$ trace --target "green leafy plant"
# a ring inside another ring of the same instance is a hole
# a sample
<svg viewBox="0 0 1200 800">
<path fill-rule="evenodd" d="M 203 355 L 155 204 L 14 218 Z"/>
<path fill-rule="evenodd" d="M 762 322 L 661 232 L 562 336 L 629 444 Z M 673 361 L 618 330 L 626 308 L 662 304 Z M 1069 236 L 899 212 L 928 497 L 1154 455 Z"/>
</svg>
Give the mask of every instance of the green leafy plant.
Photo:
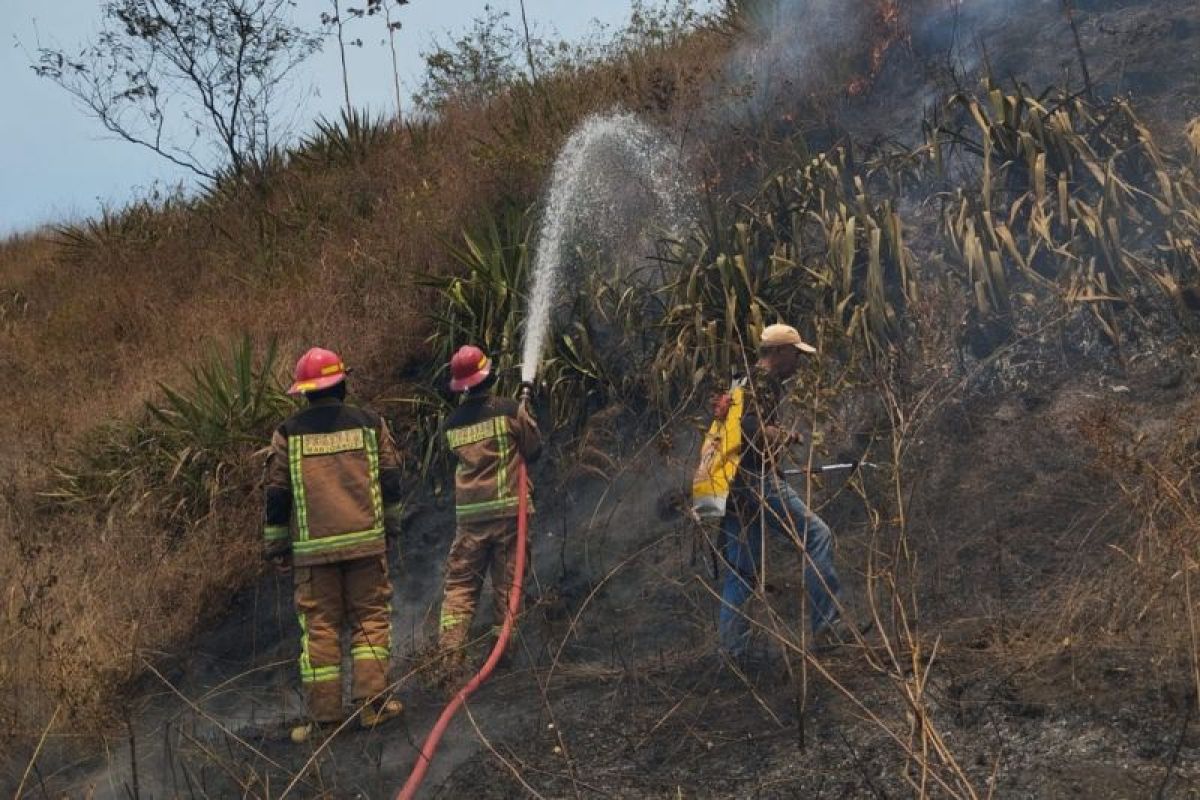
<svg viewBox="0 0 1200 800">
<path fill-rule="evenodd" d="M 723 212 L 710 200 L 705 225 L 672 249 L 678 277 L 662 287 L 661 343 L 653 367 L 658 383 L 650 388 L 659 406 L 667 409 L 681 392 L 692 390 L 708 379 L 725 380 L 730 373 L 744 369 L 744 355 L 763 327 L 778 320 L 820 319 L 829 321 L 868 349 L 878 352 L 899 332 L 899 318 L 907 301 L 916 296 L 917 286 L 903 224 L 893 199 L 874 195 L 871 175 L 861 166 L 852 164 L 847 149 L 837 148 L 827 154 L 799 161 L 770 177 L 750 201 Z"/>
<path fill-rule="evenodd" d="M 461 269 L 453 275 L 424 275 L 418 283 L 434 292 L 438 302 L 428 315 L 435 328 L 429 338 L 435 365 L 428 384 L 439 387 L 446 384 L 446 367 L 455 349 L 468 342 L 476 344 L 492 355 L 499 375 L 498 393 L 512 395 L 517 389 L 531 265 L 532 214 L 528 211 L 511 207 L 486 220 L 477 232 L 463 232 L 461 245 L 448 245 L 448 250 Z M 613 365 L 607 363 L 594 338 L 597 323 L 611 328 L 612 318 L 603 315 L 613 307 L 603 298 L 611 298 L 614 287 L 598 280 L 574 298 L 567 298 L 574 310 L 563 316 L 571 321 L 553 335 L 551 350 L 542 363 L 539 381 L 547 387 L 555 426 L 572 426 L 584 420 L 589 410 L 602 405 L 614 392 L 614 385 L 623 380 Z M 423 463 L 428 467 L 436 461 L 439 448 L 430 446 L 428 439 L 435 436 L 450 407 L 427 397 L 420 404 Z"/>
<path fill-rule="evenodd" d="M 291 160 L 304 167 L 324 168 L 359 164 L 393 137 L 395 130 L 394 124 L 378 115 L 373 116 L 364 110 L 342 108 L 338 119 L 331 120 L 322 116 L 315 123 L 315 132 L 303 137 L 291 153 Z"/>
<path fill-rule="evenodd" d="M 516 389 L 516 370 L 526 303 L 525 294 L 530 269 L 532 228 L 528 212 L 509 207 L 499 215 L 488 218 L 477 233 L 463 232 L 461 245 L 447 245 L 448 252 L 461 269 L 456 275 L 423 275 L 418 283 L 434 290 L 439 299 L 439 307 L 429 314 L 436 327 L 430 339 L 437 362 L 443 370 L 456 348 L 468 342 L 475 343 L 495 357 L 501 380 L 501 392 Z"/>
<path fill-rule="evenodd" d="M 103 429 L 79 451 L 79 466 L 59 469 L 57 485 L 44 496 L 60 504 L 83 507 L 94 506 L 108 513 L 118 510 L 131 514 L 144 509 L 161 518 L 172 530 L 181 531 L 207 516 L 222 494 L 239 485 L 238 474 L 248 455 L 267 444 L 272 426 L 292 407 L 276 378 L 277 352 L 274 342 L 269 343 L 262 357 L 256 360 L 252 343 L 247 335 L 227 355 L 214 348 L 206 360 L 189 370 L 189 384 L 180 390 L 159 383 L 162 401 L 146 403 L 143 416 L 135 422 L 114 425 Z"/>
<path fill-rule="evenodd" d="M 54 226 L 53 232 L 65 261 L 74 264 L 83 264 L 92 259 L 116 256 L 136 248 L 152 244 L 158 238 L 163 218 L 173 210 L 171 201 L 160 207 L 148 201 L 142 199 L 120 210 L 102 208 L 99 215 L 80 222 Z"/>
</svg>

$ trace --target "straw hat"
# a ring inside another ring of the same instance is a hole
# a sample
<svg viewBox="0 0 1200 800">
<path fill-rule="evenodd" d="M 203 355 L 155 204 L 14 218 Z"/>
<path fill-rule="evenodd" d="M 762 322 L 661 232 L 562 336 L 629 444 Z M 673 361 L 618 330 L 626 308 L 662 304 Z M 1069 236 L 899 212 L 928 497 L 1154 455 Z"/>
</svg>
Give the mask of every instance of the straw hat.
<svg viewBox="0 0 1200 800">
<path fill-rule="evenodd" d="M 817 352 L 816 348 L 804 342 L 798 331 L 794 327 L 784 324 L 773 324 L 763 330 L 760 342 L 760 348 L 767 348 L 792 346 L 805 353 L 812 354 Z"/>
</svg>

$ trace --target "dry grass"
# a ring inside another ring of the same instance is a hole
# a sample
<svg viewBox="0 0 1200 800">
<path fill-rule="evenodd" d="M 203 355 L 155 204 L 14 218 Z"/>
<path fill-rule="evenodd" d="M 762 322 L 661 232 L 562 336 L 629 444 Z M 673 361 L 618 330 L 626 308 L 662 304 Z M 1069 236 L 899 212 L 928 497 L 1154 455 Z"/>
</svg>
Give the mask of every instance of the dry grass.
<svg viewBox="0 0 1200 800">
<path fill-rule="evenodd" d="M 150 660 L 188 638 L 258 572 L 258 461 L 251 447 L 233 460 L 222 501 L 181 536 L 165 536 L 160 508 L 119 506 L 88 513 L 48 506 L 39 493 L 102 421 L 133 420 L 159 381 L 178 386 L 211 342 L 244 332 L 263 342 L 276 337 L 285 355 L 315 342 L 338 349 L 356 369 L 354 392 L 396 418 L 402 435 L 418 429 L 403 398 L 431 368 L 428 309 L 435 296 L 415 278 L 459 270 L 449 246 L 485 220 L 535 203 L 556 150 L 583 116 L 623 105 L 675 130 L 689 130 L 698 109 L 711 100 L 729 38 L 710 29 L 668 46 L 638 49 L 605 63 L 559 71 L 534 86 L 518 85 L 483 105 L 449 105 L 436 123 L 381 127 L 374 145 L 339 156 L 314 148 L 272 178 L 263 194 L 227 186 L 199 199 L 140 205 L 86 224 L 0 243 L 0 371 L 17 377 L 19 409 L 0 418 L 0 451 L 8 477 L 0 488 L 0 603 L 7 622 L 0 678 L 0 726 L 35 741 L 53 716 L 84 730 L 110 724 L 124 688 Z M 928 678 L 941 652 L 912 622 L 919 614 L 905 514 L 907 453 L 914 431 L 951 392 L 943 380 L 961 354 L 962 321 L 1000 318 L 1009 334 L 1026 332 L 1018 309 L 1027 305 L 1094 317 L 1118 343 L 1152 288 L 1163 275 L 1181 284 L 1194 268 L 1195 172 L 1159 154 L 1125 106 L 1110 108 L 1125 138 L 1102 142 L 1111 161 L 1089 156 L 1091 144 L 1069 126 L 1095 123 L 1082 102 L 1048 110 L 1019 92 L 958 99 L 965 124 L 941 126 L 917 152 L 851 163 L 852 145 L 814 159 L 758 131 L 710 130 L 701 171 L 719 209 L 684 261 L 696 280 L 676 286 L 658 370 L 678 390 L 662 406 L 699 393 L 703 366 L 730 366 L 741 335 L 779 313 L 812 313 L 826 351 L 844 357 L 845 374 L 814 389 L 814 423 L 846 390 L 876 379 L 892 439 L 878 442 L 896 468 L 888 499 L 872 510 L 871 610 L 885 636 L 875 668 L 894 688 L 895 716 L 874 720 L 902 751 L 915 794 L 982 795 L 941 737 L 929 709 Z M 1195 569 L 1200 500 L 1191 493 L 1195 464 L 1182 448 L 1130 455 L 1134 434 L 1108 422 L 1087 430 L 1109 468 L 1131 476 L 1121 484 L 1139 529 L 1132 549 L 1115 551 L 1108 566 L 1051 600 L 1073 610 L 1003 642 L 1005 658 L 1044 663 L 1068 646 L 1099 649 L 1120 639 L 1157 663 L 1198 674 Z M 942 199 L 942 213 L 901 221 L 905 187 L 943 166 L 942 152 L 985 165 Z M 787 622 L 770 610 L 770 635 L 801 664 L 834 681 Z M 1142 208 L 1154 234 L 1133 239 L 1120 226 Z M 1182 443 L 1200 440 L 1199 417 L 1181 421 Z M 580 447 L 606 469 L 604 448 L 585 438 Z M 1141 154 L 1124 173 L 1114 152 Z M 1053 153 L 1066 149 L 1070 163 L 1055 168 Z M 1087 189 L 1066 197 L 1068 179 Z M 894 372 L 866 375 L 882 362 Z"/>
<path fill-rule="evenodd" d="M 276 338 L 284 355 L 315 343 L 337 348 L 356 369 L 354 392 L 366 401 L 407 396 L 406 383 L 428 371 L 426 307 L 431 295 L 415 277 L 458 269 L 446 245 L 503 207 L 533 204 L 561 141 L 584 115 L 624 105 L 667 120 L 698 99 L 703 78 L 719 61 L 725 39 L 709 32 L 673 45 L 635 49 L 608 62 L 552 74 L 536 86 L 517 86 L 484 105 L 449 106 L 437 122 L 385 127 L 371 147 L 343 159 L 309 156 L 276 174 L 263 194 L 224 186 L 202 197 L 136 205 L 86 222 L 0 242 L 0 325 L 6 340 L 0 368 L 15 379 L 19 407 L 0 421 L 0 446 L 6 477 L 0 502 L 0 582 L 8 628 L 0 673 L 2 726 L 14 734 L 30 734 L 61 703 L 64 719 L 81 728 L 108 722 L 122 685 L 139 673 L 141 657 L 170 648 L 223 608 L 232 592 L 258 572 L 258 461 L 249 453 L 235 469 L 226 502 L 182 538 L 165 536 L 155 509 L 114 508 L 97 515 L 51 509 L 37 496 L 50 484 L 53 467 L 77 463 L 72 450 L 93 441 L 99 424 L 135 418 L 143 402 L 157 396 L 157 382 L 178 386 L 211 345 L 245 332 L 259 341 Z M 406 405 L 380 403 L 406 432 Z"/>
<path fill-rule="evenodd" d="M 1028 620 L 1004 643 L 1012 657 L 1031 668 L 1043 668 L 1069 661 L 1073 672 L 1091 679 L 1104 670 L 1131 673 L 1126 692 L 1161 689 L 1193 703 L 1200 694 L 1200 641 L 1196 615 L 1200 608 L 1200 483 L 1200 462 L 1195 445 L 1200 441 L 1200 408 L 1193 406 L 1171 421 L 1168 434 L 1152 436 L 1138 429 L 1125 408 L 1114 405 L 1080 419 L 1080 432 L 1097 453 L 1093 469 L 1116 485 L 1119 494 L 1112 498 L 1120 519 L 1127 520 L 1128 534 L 1107 546 L 1105 555 L 1083 571 L 1079 580 L 1045 588 L 1044 606 L 1057 612 Z"/>
</svg>

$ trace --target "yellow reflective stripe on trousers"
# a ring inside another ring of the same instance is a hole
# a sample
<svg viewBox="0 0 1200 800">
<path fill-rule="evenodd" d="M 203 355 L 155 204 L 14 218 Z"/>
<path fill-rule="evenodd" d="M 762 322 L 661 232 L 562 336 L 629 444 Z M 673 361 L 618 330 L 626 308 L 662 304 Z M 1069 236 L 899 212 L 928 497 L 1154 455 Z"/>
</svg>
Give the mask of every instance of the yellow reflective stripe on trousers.
<svg viewBox="0 0 1200 800">
<path fill-rule="evenodd" d="M 385 537 L 382 527 L 371 530 L 318 538 L 293 543 L 293 553 L 297 555 L 307 555 L 372 543 Z"/>
<path fill-rule="evenodd" d="M 301 679 L 302 683 L 314 683 L 338 680 L 341 674 L 340 666 L 330 666 L 328 667 L 318 667 L 307 670 L 301 669 Z"/>
<path fill-rule="evenodd" d="M 460 614 L 443 612 L 440 617 L 439 625 L 441 630 L 445 630 L 470 621 L 470 615 L 466 614 Z"/>
<path fill-rule="evenodd" d="M 353 660 L 368 660 L 387 661 L 390 657 L 390 648 L 383 646 L 360 645 L 351 648 L 351 656 Z"/>
<path fill-rule="evenodd" d="M 509 497 L 502 499 L 477 503 L 460 505 L 455 508 L 458 519 L 468 518 L 495 511 L 518 508 L 519 498 Z"/>
<path fill-rule="evenodd" d="M 309 636 L 305 614 L 299 612 L 298 617 L 301 634 L 301 651 L 299 661 L 299 670 L 302 683 L 315 683 L 336 680 L 340 678 L 340 666 L 312 667 L 309 651 Z"/>
<path fill-rule="evenodd" d="M 303 479 L 302 461 L 303 457 L 300 442 L 288 442 L 289 463 L 289 470 L 297 525 L 298 539 L 302 542 L 309 538 L 309 534 L 306 495 Z"/>
<path fill-rule="evenodd" d="M 306 616 L 303 612 L 297 614 L 301 635 L 300 640 L 301 650 L 299 660 L 299 665 L 301 676 L 312 671 L 309 655 L 309 639 Z"/>
</svg>

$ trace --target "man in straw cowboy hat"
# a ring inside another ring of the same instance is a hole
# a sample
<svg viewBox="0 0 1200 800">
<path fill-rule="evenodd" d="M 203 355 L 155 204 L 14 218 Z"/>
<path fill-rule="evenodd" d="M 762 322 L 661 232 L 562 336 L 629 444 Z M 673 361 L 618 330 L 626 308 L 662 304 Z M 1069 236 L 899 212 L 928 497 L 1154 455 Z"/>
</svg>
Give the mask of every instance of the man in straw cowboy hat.
<svg viewBox="0 0 1200 800">
<path fill-rule="evenodd" d="M 812 629 L 819 644 L 826 645 L 850 641 L 854 636 L 842 622 L 839 607 L 840 584 L 833 562 L 833 535 L 827 524 L 809 508 L 782 475 L 781 462 L 790 446 L 802 441 L 802 436 L 781 424 L 779 411 L 790 381 L 794 378 L 804 358 L 816 352 L 791 325 L 777 324 L 766 327 L 759 340 L 758 360 L 747 379 L 745 407 L 741 421 L 742 445 L 738 470 L 730 488 L 730 503 L 720 526 L 726 567 L 719 618 L 719 644 L 723 656 L 736 662 L 744 661 L 750 636 L 745 605 L 758 583 L 764 547 L 763 532 L 767 528 L 796 542 L 803 551 Z"/>
</svg>

